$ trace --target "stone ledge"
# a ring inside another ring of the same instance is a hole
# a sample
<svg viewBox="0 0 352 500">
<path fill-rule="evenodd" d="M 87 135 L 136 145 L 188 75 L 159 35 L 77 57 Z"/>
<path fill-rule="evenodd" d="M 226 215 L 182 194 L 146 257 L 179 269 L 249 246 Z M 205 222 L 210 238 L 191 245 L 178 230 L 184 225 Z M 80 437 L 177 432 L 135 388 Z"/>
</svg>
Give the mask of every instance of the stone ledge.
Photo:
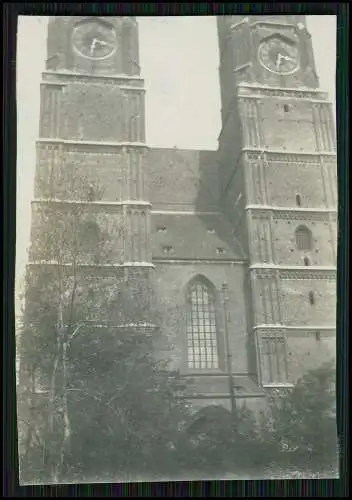
<svg viewBox="0 0 352 500">
<path fill-rule="evenodd" d="M 55 71 L 45 70 L 42 74 L 42 83 L 49 83 L 53 81 L 64 80 L 75 80 L 91 82 L 96 81 L 104 81 L 110 83 L 117 83 L 119 80 L 124 82 L 128 81 L 144 83 L 144 78 L 140 76 L 135 76 L 123 74 L 107 75 L 102 75 L 82 73 L 72 71 L 68 70 L 65 71 L 61 70 Z"/>
<path fill-rule="evenodd" d="M 31 204 L 42 204 L 79 205 L 84 205 L 96 207 L 102 206 L 117 207 L 130 206 L 134 206 L 151 207 L 151 203 L 146 201 L 134 200 L 112 201 L 103 201 L 101 200 L 97 201 L 75 200 L 69 200 L 65 199 L 61 200 L 56 198 L 37 198 L 33 200 L 32 199 Z"/>
<path fill-rule="evenodd" d="M 76 267 L 81 268 L 104 269 L 117 269 L 134 267 L 151 268 L 155 268 L 154 264 L 147 262 L 126 262 L 121 264 L 77 264 Z M 59 265 L 66 268 L 71 268 L 73 264 L 69 263 L 60 264 L 54 260 L 39 260 L 37 261 L 31 261 L 26 264 L 31 267 L 40 266 L 57 266 Z"/>
<path fill-rule="evenodd" d="M 37 144 L 48 144 L 69 145 L 86 146 L 109 147 L 119 148 L 128 147 L 144 148 L 148 149 L 149 147 L 144 143 L 123 141 L 125 142 L 114 142 L 94 141 L 74 140 L 51 138 L 44 138 L 42 137 L 37 139 Z"/>
</svg>

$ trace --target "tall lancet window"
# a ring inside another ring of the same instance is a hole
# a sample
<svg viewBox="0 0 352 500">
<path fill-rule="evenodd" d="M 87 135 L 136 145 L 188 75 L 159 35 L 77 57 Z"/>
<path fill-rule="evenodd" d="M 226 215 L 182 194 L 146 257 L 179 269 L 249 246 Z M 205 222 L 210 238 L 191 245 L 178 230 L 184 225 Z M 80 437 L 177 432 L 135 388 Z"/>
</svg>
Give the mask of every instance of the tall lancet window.
<svg viewBox="0 0 352 500">
<path fill-rule="evenodd" d="M 217 336 L 216 315 L 215 295 L 213 286 L 203 278 L 199 277 L 191 282 L 187 291 L 187 304 L 188 308 L 187 315 L 188 364 L 188 367 L 192 369 L 215 369 L 219 368 L 218 342 Z"/>
</svg>

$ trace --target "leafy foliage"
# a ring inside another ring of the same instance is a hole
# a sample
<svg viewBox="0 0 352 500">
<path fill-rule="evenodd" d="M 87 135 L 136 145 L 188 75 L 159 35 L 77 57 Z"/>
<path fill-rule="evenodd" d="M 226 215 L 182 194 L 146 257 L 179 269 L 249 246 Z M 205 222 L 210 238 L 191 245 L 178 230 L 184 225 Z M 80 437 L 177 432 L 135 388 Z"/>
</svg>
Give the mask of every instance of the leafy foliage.
<svg viewBox="0 0 352 500">
<path fill-rule="evenodd" d="M 337 435 L 335 411 L 335 368 L 331 361 L 322 365 L 317 369 L 310 371 L 299 380 L 292 390 L 278 391 L 269 396 L 268 410 L 262 419 L 262 438 L 267 447 L 268 453 L 274 463 L 284 465 L 298 467 L 307 471 L 331 470 L 337 467 Z"/>
<path fill-rule="evenodd" d="M 188 409 L 182 394 L 182 384 L 179 375 L 168 370 L 167 364 L 156 361 L 153 356 L 153 344 L 147 325 L 152 323 L 142 296 L 148 297 L 148 289 L 140 285 L 145 281 L 138 274 L 123 270 L 96 273 L 81 263 L 86 263 L 90 249 L 106 258 L 110 240 L 77 204 L 69 208 L 54 204 L 35 219 L 38 226 L 34 228 L 32 253 L 50 261 L 50 265 L 33 265 L 28 268 L 20 349 L 21 368 L 19 402 L 20 468 L 22 481 L 54 483 L 92 476 L 101 479 L 105 473 L 110 479 L 134 471 L 138 474 L 174 468 L 182 436 L 181 430 L 187 419 Z M 158 333 L 153 330 L 153 341 Z"/>
</svg>

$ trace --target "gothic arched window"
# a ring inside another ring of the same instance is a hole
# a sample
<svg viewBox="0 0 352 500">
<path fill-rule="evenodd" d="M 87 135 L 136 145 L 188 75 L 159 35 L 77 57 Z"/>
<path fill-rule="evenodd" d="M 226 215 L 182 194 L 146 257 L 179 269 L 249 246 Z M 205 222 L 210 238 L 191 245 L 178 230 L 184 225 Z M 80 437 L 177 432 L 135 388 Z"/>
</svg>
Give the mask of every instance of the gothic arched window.
<svg viewBox="0 0 352 500">
<path fill-rule="evenodd" d="M 312 234 L 310 230 L 307 227 L 303 226 L 299 226 L 296 230 L 296 243 L 298 250 L 311 250 L 312 248 Z"/>
<path fill-rule="evenodd" d="M 219 368 L 218 341 L 217 336 L 216 313 L 214 287 L 204 279 L 198 278 L 190 283 L 187 292 L 187 349 L 188 367 L 196 369 L 214 369 Z"/>
</svg>

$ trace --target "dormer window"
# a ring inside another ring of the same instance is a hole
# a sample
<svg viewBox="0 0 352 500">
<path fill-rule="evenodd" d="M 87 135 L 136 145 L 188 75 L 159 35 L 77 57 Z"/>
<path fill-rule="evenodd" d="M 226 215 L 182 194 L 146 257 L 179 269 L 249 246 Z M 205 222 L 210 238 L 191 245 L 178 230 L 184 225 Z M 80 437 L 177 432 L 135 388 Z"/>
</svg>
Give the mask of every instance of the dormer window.
<svg viewBox="0 0 352 500">
<path fill-rule="evenodd" d="M 162 233 L 166 233 L 167 231 L 167 230 L 166 226 L 158 226 L 157 228 L 157 232 Z"/>
<path fill-rule="evenodd" d="M 222 255 L 225 254 L 225 249 L 221 247 L 220 247 L 216 249 L 216 251 L 218 255 Z"/>
<path fill-rule="evenodd" d="M 208 228 L 207 231 L 209 234 L 214 234 L 215 232 L 216 231 L 212 228 Z"/>
<path fill-rule="evenodd" d="M 164 246 L 163 248 L 163 252 L 165 255 L 169 255 L 175 252 L 174 251 L 174 250 L 172 246 Z"/>
</svg>

